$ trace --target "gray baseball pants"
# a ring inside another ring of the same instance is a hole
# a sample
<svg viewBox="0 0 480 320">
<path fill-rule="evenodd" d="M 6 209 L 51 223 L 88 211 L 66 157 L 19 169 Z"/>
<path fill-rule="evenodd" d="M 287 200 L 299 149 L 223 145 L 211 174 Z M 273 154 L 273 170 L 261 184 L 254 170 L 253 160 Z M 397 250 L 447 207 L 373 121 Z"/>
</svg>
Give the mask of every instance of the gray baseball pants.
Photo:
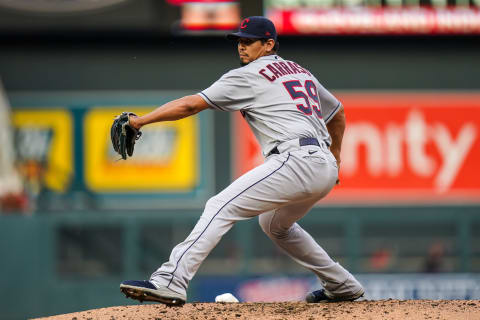
<svg viewBox="0 0 480 320">
<path fill-rule="evenodd" d="M 281 153 L 271 155 L 266 159 L 265 163 L 251 170 L 236 180 L 220 193 L 207 201 L 203 214 L 186 240 L 179 244 L 172 250 L 169 260 L 153 273 L 149 280 L 158 286 L 165 286 L 179 293 L 185 294 L 189 282 L 193 277 L 203 261 L 220 240 L 225 233 L 230 230 L 235 222 L 258 216 L 261 228 L 270 238 L 294 260 L 317 275 L 325 289 L 335 295 L 353 295 L 362 289 L 360 283 L 346 270 L 339 264 L 331 259 L 317 242 L 295 222 L 301 218 L 322 198 L 328 194 L 335 184 L 338 173 L 335 159 L 326 146 L 299 146 L 298 139 L 280 144 L 277 148 Z"/>
</svg>

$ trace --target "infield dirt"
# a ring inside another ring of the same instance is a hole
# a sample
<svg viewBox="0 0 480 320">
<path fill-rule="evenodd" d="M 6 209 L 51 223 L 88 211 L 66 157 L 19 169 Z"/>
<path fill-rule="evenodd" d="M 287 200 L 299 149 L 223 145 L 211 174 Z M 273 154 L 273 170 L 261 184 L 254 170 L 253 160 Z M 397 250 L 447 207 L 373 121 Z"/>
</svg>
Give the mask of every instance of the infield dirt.
<svg viewBox="0 0 480 320">
<path fill-rule="evenodd" d="M 456 319 L 480 319 L 480 300 L 380 300 L 374 301 L 310 304 L 300 302 L 294 303 L 189 303 L 181 307 L 169 307 L 159 304 L 150 304 L 130 306 L 122 306 L 98 309 L 54 316 L 40 319 L 57 320 L 121 320 L 134 319 L 139 320 L 147 319 L 158 320 L 173 319 L 177 320 L 190 319 L 200 320 L 223 319 L 273 319 L 277 320 L 290 319 L 306 320 L 321 319 L 373 319 Z"/>
</svg>

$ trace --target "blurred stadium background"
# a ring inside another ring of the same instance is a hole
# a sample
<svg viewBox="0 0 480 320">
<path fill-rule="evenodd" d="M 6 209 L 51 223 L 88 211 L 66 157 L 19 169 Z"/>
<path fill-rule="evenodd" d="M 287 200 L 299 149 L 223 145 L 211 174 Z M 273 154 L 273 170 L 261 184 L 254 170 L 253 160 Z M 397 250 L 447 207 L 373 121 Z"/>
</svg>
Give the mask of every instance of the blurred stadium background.
<svg viewBox="0 0 480 320">
<path fill-rule="evenodd" d="M 348 124 L 343 148 L 341 185 L 300 222 L 334 258 L 360 277 L 371 299 L 393 298 L 480 299 L 480 4 L 478 0 L 281 0 L 250 1 L 114 0 L 0 0 L 0 92 L 0 113 L 4 121 L 0 131 L 0 302 L 2 319 L 22 319 L 130 303 L 117 290 L 123 279 L 144 279 L 168 258 L 172 246 L 184 239 L 197 220 L 207 199 L 227 186 L 231 180 L 261 161 L 255 142 L 238 115 L 208 111 L 190 119 L 146 128 L 133 159 L 118 162 L 110 146 L 108 131 L 114 114 L 127 110 L 143 112 L 172 99 L 204 89 L 229 69 L 239 66 L 235 46 L 222 36 L 237 25 L 242 17 L 264 14 L 274 20 L 280 33 L 280 56 L 297 61 L 315 74 L 345 105 Z M 237 224 L 206 260 L 189 288 L 189 301 L 213 301 L 216 294 L 231 292 L 244 301 L 296 300 L 319 282 L 275 248 L 254 220 Z"/>
</svg>

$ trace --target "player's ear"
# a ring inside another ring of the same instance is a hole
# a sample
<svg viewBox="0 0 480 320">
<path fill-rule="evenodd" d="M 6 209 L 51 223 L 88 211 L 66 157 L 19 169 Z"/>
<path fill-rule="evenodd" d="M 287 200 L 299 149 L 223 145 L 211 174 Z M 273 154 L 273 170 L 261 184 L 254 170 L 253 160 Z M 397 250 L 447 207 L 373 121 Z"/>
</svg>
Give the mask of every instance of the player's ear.
<svg viewBox="0 0 480 320">
<path fill-rule="evenodd" d="M 268 39 L 266 42 L 267 46 L 266 51 L 268 52 L 272 52 L 274 49 L 275 44 L 275 40 L 271 39 Z"/>
</svg>

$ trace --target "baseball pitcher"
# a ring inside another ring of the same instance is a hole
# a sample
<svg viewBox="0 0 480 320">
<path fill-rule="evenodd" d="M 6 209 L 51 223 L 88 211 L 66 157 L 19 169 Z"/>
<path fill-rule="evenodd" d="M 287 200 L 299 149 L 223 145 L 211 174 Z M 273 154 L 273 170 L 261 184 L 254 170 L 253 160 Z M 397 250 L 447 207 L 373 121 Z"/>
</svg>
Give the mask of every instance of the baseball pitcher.
<svg viewBox="0 0 480 320">
<path fill-rule="evenodd" d="M 312 73 L 295 62 L 284 59 L 277 55 L 278 47 L 277 35 L 274 23 L 263 17 L 256 16 L 243 19 L 237 33 L 228 34 L 227 39 L 237 41 L 239 57 L 242 67 L 229 71 L 208 88 L 199 93 L 172 101 L 143 116 L 125 113 L 119 116 L 112 127 L 112 140 L 115 149 L 125 158 L 133 153 L 133 145 L 140 136 L 140 128 L 151 123 L 162 121 L 172 121 L 190 116 L 209 108 L 221 111 L 240 111 L 254 133 L 261 146 L 265 162 L 242 176 L 217 195 L 208 200 L 203 213 L 190 235 L 172 250 L 169 260 L 159 267 L 148 280 L 125 280 L 120 286 L 121 291 L 128 297 L 142 301 L 155 301 L 170 305 L 183 305 L 187 299 L 186 292 L 189 283 L 204 260 L 226 232 L 238 221 L 258 217 L 260 226 L 270 239 L 299 264 L 313 272 L 321 281 L 323 288 L 308 294 L 306 302 L 339 301 L 352 301 L 364 295 L 363 286 L 345 269 L 338 263 L 332 260 L 320 245 L 303 229 L 297 223 L 317 202 L 328 194 L 337 182 L 341 145 L 345 124 L 343 106 L 331 93 L 324 88 Z"/>
</svg>

